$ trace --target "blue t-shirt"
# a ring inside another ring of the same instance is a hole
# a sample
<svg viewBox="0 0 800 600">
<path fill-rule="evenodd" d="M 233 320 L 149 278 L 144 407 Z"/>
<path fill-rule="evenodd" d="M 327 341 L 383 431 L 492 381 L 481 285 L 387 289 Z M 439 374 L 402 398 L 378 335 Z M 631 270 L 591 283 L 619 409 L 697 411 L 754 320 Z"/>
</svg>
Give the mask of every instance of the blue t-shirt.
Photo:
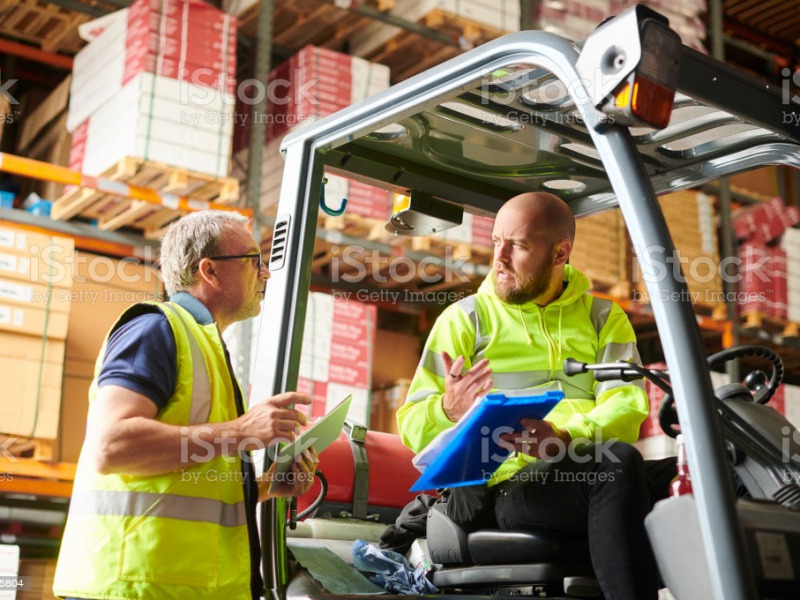
<svg viewBox="0 0 800 600">
<path fill-rule="evenodd" d="M 162 312 L 139 315 L 114 331 L 109 338 L 104 359 L 98 379 L 98 387 L 109 385 L 117 385 L 139 393 L 152 400 L 159 410 L 163 409 L 173 394 L 177 383 L 177 352 L 173 333 L 166 316 Z"/>
</svg>

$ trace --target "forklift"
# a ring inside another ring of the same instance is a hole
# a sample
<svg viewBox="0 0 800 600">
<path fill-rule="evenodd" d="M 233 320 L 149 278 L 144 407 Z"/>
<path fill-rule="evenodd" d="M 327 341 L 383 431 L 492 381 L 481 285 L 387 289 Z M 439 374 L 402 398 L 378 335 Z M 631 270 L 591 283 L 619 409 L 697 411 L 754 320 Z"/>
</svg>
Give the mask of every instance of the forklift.
<svg viewBox="0 0 800 600">
<path fill-rule="evenodd" d="M 670 392 L 679 413 L 693 482 L 694 495 L 662 501 L 648 517 L 647 526 L 663 579 L 679 600 L 698 598 L 733 600 L 797 597 L 800 584 L 800 502 L 796 497 L 798 479 L 779 501 L 772 496 L 780 486 L 769 483 L 782 466 L 800 473 L 798 437 L 780 433 L 788 422 L 771 409 L 744 386 L 715 392 L 686 284 L 666 262 L 675 250 L 656 196 L 767 165 L 800 165 L 800 96 L 755 79 L 682 44 L 661 14 L 638 5 L 601 24 L 581 45 L 546 31 L 522 31 L 496 39 L 285 137 L 281 147 L 285 165 L 269 263 L 272 275 L 266 294 L 250 397 L 263 398 L 296 388 L 324 170 L 403 195 L 386 226 L 397 235 L 429 235 L 459 224 L 464 212 L 492 217 L 508 198 L 526 191 L 551 191 L 567 202 L 577 218 L 619 206 L 634 246 L 642 249 L 639 258 L 668 368 Z M 261 506 L 263 569 L 268 596 L 275 600 L 333 598 L 304 571 L 291 572 L 287 552 L 287 501 L 278 498 Z M 765 492 L 746 502 L 735 499 L 730 468 L 732 451 L 749 456 L 752 488 Z M 443 598 L 483 595 L 509 596 L 526 593 L 494 583 L 471 589 L 465 586 L 444 587 Z M 781 358 L 768 354 L 772 375 L 753 389 L 775 390 L 782 374 Z M 496 564 L 484 569 L 500 578 L 511 572 L 535 579 L 529 564 L 515 571 Z M 610 365 L 583 365 L 574 368 L 601 371 Z M 593 592 L 578 585 L 575 596 L 591 597 Z M 461 571 L 474 573 L 480 565 L 470 564 Z M 527 595 L 540 595 L 534 581 Z"/>
</svg>

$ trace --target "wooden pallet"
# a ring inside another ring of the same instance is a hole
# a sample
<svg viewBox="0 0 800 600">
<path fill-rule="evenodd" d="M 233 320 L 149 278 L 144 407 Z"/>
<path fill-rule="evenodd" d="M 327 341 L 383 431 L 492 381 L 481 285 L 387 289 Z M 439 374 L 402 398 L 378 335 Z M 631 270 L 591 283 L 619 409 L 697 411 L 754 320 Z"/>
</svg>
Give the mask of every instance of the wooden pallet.
<svg viewBox="0 0 800 600">
<path fill-rule="evenodd" d="M 318 227 L 325 230 L 332 231 L 338 231 L 345 235 L 361 239 L 373 241 L 381 241 L 385 242 L 389 240 L 390 235 L 385 229 L 385 221 L 383 220 L 348 214 L 345 212 L 344 214 L 336 217 L 321 213 L 318 220 Z"/>
<path fill-rule="evenodd" d="M 501 36 L 506 32 L 452 14 L 441 10 L 434 10 L 419 19 L 418 23 L 430 29 L 440 31 L 452 39 L 455 45 L 450 45 L 406 31 L 402 31 L 380 46 L 363 57 L 369 60 L 390 66 L 393 83 L 399 82 L 458 55 L 463 51 L 474 47 Z"/>
<path fill-rule="evenodd" d="M 67 220 L 76 216 L 97 220 L 98 227 L 103 230 L 115 230 L 125 226 L 143 230 L 146 237 L 157 237 L 165 225 L 181 216 L 183 212 L 141 200 L 128 199 L 111 195 L 89 188 L 74 188 L 67 191 L 52 205 L 51 218 L 59 220 Z M 230 177 L 221 178 L 159 163 L 128 157 L 102 173 L 100 177 L 123 183 L 151 188 L 177 195 L 188 196 L 195 199 L 223 203 L 230 203 L 239 200 L 239 181 Z"/>
<path fill-rule="evenodd" d="M 462 48 L 467 49 L 479 45 L 508 33 L 485 24 L 476 22 L 441 10 L 434 10 L 427 14 L 421 21 L 426 27 L 440 31 L 460 41 Z"/>
<path fill-rule="evenodd" d="M 403 31 L 365 56 L 368 60 L 389 66 L 393 83 L 399 82 L 452 58 L 461 53 L 457 47 L 449 45 L 405 31 Z"/>
<path fill-rule="evenodd" d="M 59 51 L 74 54 L 84 46 L 85 42 L 78 36 L 77 29 L 79 25 L 92 19 L 92 17 L 82 12 L 63 9 L 55 3 L 39 2 L 32 0 L 0 0 L 0 31 L 3 35 L 37 44 L 42 50 L 54 52 Z M 91 5 L 97 6 L 96 2 Z"/>
<path fill-rule="evenodd" d="M 7 453 L 16 458 L 24 458 L 36 460 L 53 460 L 55 455 L 54 450 L 54 440 L 37 438 L 33 438 L 0 434 L 0 445 Z"/>
<path fill-rule="evenodd" d="M 800 324 L 787 320 L 769 316 L 757 311 L 752 311 L 742 314 L 741 328 L 744 334 L 762 335 L 776 335 L 783 339 L 800 339 Z"/>
<path fill-rule="evenodd" d="M 274 3 L 273 26 L 273 43 L 292 50 L 298 50 L 308 44 L 333 49 L 343 49 L 349 36 L 372 22 L 370 18 L 360 16 L 323 0 L 278 0 Z M 255 3 L 238 15 L 239 31 L 248 36 L 255 36 L 260 8 L 260 3 Z M 394 9 L 394 0 L 375 0 L 364 3 L 383 11 Z"/>
</svg>

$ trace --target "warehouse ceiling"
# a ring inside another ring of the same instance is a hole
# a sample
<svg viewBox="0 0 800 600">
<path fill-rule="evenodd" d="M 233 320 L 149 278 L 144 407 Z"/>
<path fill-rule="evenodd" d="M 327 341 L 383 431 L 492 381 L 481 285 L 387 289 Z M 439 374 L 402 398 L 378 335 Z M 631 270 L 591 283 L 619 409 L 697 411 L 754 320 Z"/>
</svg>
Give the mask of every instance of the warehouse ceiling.
<svg viewBox="0 0 800 600">
<path fill-rule="evenodd" d="M 130 5 L 133 0 L 56 0 L 52 2 L 33 2 L 29 0 L 5 0 L 0 6 L 0 36 L 36 45 L 45 50 L 73 55 L 81 45 L 76 33 L 77 26 L 84 22 Z M 797 0 L 722 0 L 726 33 L 787 57 L 792 52 L 797 52 L 800 41 L 800 12 Z M 274 0 L 276 27 L 284 29 L 286 11 L 313 13 L 316 5 L 334 4 L 334 0 Z M 355 15 L 349 14 L 349 20 L 353 20 Z M 221 2 L 209 2 L 218 6 Z"/>
</svg>

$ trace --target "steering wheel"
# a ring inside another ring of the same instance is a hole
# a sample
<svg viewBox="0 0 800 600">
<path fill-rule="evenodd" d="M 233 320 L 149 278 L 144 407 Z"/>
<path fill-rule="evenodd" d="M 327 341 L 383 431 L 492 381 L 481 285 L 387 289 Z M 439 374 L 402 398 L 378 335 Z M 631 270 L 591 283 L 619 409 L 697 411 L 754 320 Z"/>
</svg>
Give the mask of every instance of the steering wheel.
<svg viewBox="0 0 800 600">
<path fill-rule="evenodd" d="M 772 367 L 768 382 L 761 372 L 750 373 L 745 381 L 749 384 L 754 385 L 758 383 L 763 384 L 757 389 L 753 390 L 753 401 L 759 404 L 766 404 L 773 396 L 783 380 L 784 372 L 783 362 L 779 355 L 768 347 L 756 345 L 746 345 L 723 350 L 708 357 L 707 362 L 710 369 L 720 366 L 731 360 L 739 358 L 759 358 L 764 359 L 770 363 Z M 658 415 L 659 425 L 666 435 L 675 438 L 681 432 L 676 427 L 678 420 L 677 412 L 674 405 L 674 398 L 668 394 L 663 398 Z M 759 382 L 757 377 L 751 378 L 754 373 L 760 373 L 763 377 Z"/>
</svg>

